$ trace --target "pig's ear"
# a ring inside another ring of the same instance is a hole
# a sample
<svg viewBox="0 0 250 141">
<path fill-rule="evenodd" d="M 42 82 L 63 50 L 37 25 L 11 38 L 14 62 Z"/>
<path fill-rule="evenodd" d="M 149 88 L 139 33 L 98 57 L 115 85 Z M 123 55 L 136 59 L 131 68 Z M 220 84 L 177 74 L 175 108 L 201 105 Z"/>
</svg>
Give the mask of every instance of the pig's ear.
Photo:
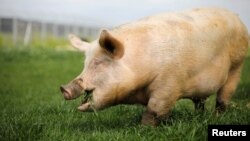
<svg viewBox="0 0 250 141">
<path fill-rule="evenodd" d="M 73 47 L 77 49 L 82 52 L 86 51 L 89 45 L 89 43 L 81 40 L 80 38 L 73 34 L 69 34 L 68 37 Z"/>
<path fill-rule="evenodd" d="M 114 37 L 106 30 L 102 30 L 101 35 L 100 33 L 99 43 L 100 45 L 111 58 L 115 59 L 119 59 L 123 56 L 124 52 L 124 48 L 122 43 Z"/>
</svg>

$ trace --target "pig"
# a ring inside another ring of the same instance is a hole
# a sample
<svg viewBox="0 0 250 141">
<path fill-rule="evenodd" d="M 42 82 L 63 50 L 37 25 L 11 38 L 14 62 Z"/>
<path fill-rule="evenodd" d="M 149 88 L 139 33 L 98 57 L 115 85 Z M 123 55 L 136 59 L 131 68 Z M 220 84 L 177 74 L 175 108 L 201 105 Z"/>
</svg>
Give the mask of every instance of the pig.
<svg viewBox="0 0 250 141">
<path fill-rule="evenodd" d="M 201 8 L 199 9 L 187 10 L 182 12 L 166 13 L 143 18 L 139 20 L 119 26 L 109 30 L 105 29 L 101 30 L 97 39 L 89 43 L 82 40 L 72 33 L 69 37 L 72 46 L 84 53 L 86 58 L 84 64 L 84 70 L 72 81 L 66 85 L 62 85 L 60 89 L 65 99 L 69 100 L 77 98 L 85 93 L 85 97 L 78 109 L 83 112 L 101 110 L 114 105 L 123 104 L 139 104 L 147 106 L 143 114 L 141 122 L 144 125 L 149 125 L 156 126 L 169 115 L 171 109 L 178 100 L 184 98 L 191 99 L 194 103 L 196 109 L 204 109 L 204 105 L 206 98 L 215 93 L 217 94 L 216 103 L 216 110 L 223 112 L 226 108 L 232 95 L 235 91 L 239 82 L 244 59 L 247 53 L 248 47 L 248 34 L 246 28 L 237 15 L 225 9 L 215 8 Z"/>
</svg>

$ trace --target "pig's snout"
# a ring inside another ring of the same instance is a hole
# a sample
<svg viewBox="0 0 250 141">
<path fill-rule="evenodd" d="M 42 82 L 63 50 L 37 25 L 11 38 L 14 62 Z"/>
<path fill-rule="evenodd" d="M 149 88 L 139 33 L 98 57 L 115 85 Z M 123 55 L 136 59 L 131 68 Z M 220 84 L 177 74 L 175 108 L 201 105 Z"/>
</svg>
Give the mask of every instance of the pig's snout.
<svg viewBox="0 0 250 141">
<path fill-rule="evenodd" d="M 67 100 L 73 99 L 72 98 L 72 94 L 69 88 L 68 90 L 66 87 L 62 85 L 61 87 L 60 85 L 60 89 L 66 101 Z"/>
<path fill-rule="evenodd" d="M 60 86 L 60 89 L 66 101 L 67 100 L 71 100 L 79 97 L 83 92 L 84 91 L 82 87 L 77 83 L 68 83 L 70 84 Z"/>
</svg>

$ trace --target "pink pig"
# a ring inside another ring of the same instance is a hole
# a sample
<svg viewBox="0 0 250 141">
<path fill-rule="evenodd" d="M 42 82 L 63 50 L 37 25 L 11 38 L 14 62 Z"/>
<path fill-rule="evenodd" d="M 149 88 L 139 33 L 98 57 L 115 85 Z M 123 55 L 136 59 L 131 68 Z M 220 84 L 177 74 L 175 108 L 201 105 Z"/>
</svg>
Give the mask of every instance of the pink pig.
<svg viewBox="0 0 250 141">
<path fill-rule="evenodd" d="M 167 117 L 170 110 L 179 99 L 184 98 L 190 98 L 194 103 L 196 108 L 204 108 L 204 103 L 207 97 L 217 92 L 216 107 L 219 111 L 224 111 L 227 106 L 230 99 L 236 88 L 239 81 L 243 62 L 248 49 L 248 36 L 247 29 L 236 15 L 227 10 L 212 8 L 205 8 L 175 13 L 170 13 L 157 15 L 145 18 L 138 21 L 123 25 L 108 31 L 103 29 L 98 39 L 90 43 L 82 41 L 74 35 L 69 36 L 72 45 L 84 53 L 86 57 L 84 70 L 81 74 L 68 84 L 60 88 L 66 100 L 74 99 L 85 93 L 90 97 L 84 100 L 78 108 L 81 111 L 85 111 L 100 110 L 118 104 L 141 104 L 148 107 L 142 117 L 142 124 L 157 126 L 160 120 Z"/>
</svg>

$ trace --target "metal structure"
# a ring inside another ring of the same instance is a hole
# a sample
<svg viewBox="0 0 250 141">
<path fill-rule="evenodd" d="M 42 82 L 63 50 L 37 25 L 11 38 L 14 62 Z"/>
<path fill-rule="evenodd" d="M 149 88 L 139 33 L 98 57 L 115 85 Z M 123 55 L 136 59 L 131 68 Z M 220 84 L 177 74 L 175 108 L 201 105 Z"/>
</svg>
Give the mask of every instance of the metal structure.
<svg viewBox="0 0 250 141">
<path fill-rule="evenodd" d="M 12 36 L 12 39 L 13 43 L 21 42 L 25 45 L 28 45 L 31 41 L 33 39 L 39 40 L 43 41 L 49 38 L 67 38 L 67 37 L 69 33 L 73 33 L 79 35 L 79 36 L 84 38 L 91 39 L 96 38 L 99 32 L 99 28 L 97 27 L 84 26 L 74 25 L 68 25 L 64 23 L 60 24 L 61 23 L 52 23 L 40 21 L 29 20 L 17 18 L 12 18 L 0 17 L 0 33 Z"/>
</svg>

